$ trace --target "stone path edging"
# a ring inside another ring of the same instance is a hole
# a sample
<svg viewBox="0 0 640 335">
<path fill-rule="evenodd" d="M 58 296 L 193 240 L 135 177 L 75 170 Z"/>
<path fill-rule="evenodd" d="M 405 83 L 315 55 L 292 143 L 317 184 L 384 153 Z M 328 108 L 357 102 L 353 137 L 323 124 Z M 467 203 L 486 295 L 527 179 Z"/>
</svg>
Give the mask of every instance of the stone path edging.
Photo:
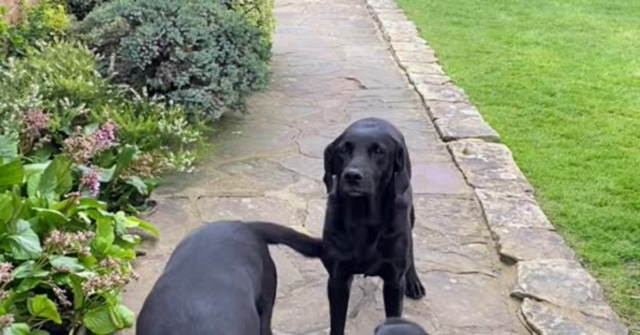
<svg viewBox="0 0 640 335">
<path fill-rule="evenodd" d="M 532 187 L 517 166 L 509 149 L 500 140 L 499 134 L 485 122 L 477 108 L 472 105 L 463 90 L 454 85 L 439 64 L 435 53 L 425 40 L 418 36 L 418 30 L 414 23 L 409 21 L 393 0 L 365 0 L 367 7 L 377 23 L 396 61 L 422 99 L 443 141 L 448 143 L 449 150 L 468 183 L 473 187 L 501 256 L 508 263 L 516 262 L 518 277 L 511 296 L 522 299 L 521 312 L 528 325 L 538 334 L 552 335 L 581 334 L 628 334 L 628 330 L 605 300 L 601 288 L 593 277 L 578 263 L 572 250 L 565 243 L 534 199 Z"/>
</svg>

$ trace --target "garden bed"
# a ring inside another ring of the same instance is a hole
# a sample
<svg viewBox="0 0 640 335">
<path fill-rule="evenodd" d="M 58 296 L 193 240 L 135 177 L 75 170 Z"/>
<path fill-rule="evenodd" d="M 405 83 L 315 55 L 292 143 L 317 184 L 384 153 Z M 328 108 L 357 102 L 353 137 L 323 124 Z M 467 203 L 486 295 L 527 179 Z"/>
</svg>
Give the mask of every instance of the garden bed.
<svg viewBox="0 0 640 335">
<path fill-rule="evenodd" d="M 272 1 L 223 1 L 123 0 L 105 1 L 45 0 L 24 9 L 24 18 L 12 25 L 0 20 L 0 249 L 0 328 L 6 334 L 66 334 L 70 333 L 110 334 L 133 325 L 135 315 L 121 302 L 124 285 L 138 278 L 132 267 L 143 234 L 158 238 L 156 228 L 142 219 L 154 211 L 157 203 L 149 198 L 168 173 L 192 171 L 210 125 L 229 111 L 243 110 L 245 98 L 267 86 L 271 37 L 273 30 Z"/>
</svg>

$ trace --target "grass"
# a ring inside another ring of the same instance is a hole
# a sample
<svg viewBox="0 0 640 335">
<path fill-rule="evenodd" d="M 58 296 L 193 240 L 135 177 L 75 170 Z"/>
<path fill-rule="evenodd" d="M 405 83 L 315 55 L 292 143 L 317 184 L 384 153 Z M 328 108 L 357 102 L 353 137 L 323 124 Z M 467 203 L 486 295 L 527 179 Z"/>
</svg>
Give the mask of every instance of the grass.
<svg viewBox="0 0 640 335">
<path fill-rule="evenodd" d="M 433 46 L 445 68 L 456 84 L 464 89 L 489 123 L 500 133 L 505 143 L 511 148 L 520 167 L 535 187 L 543 209 L 603 286 L 613 307 L 633 329 L 640 332 L 640 2 L 625 0 L 446 0 L 398 0 L 409 16 L 420 28 L 423 36 Z"/>
</svg>

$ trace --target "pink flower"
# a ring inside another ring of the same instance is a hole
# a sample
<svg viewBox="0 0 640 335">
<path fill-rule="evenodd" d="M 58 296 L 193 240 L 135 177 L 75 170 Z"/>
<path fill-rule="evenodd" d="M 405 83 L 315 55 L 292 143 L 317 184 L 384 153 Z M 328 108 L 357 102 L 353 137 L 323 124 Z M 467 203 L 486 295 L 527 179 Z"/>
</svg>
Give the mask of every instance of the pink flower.
<svg viewBox="0 0 640 335">
<path fill-rule="evenodd" d="M 90 172 L 85 173 L 82 177 L 80 182 L 82 186 L 88 188 L 92 196 L 95 197 L 99 194 L 100 190 L 100 186 L 99 175 L 95 170 L 91 170 Z"/>
<path fill-rule="evenodd" d="M 0 284 L 8 283 L 12 280 L 12 276 L 11 272 L 13 268 L 13 264 L 6 262 L 2 263 L 0 263 Z"/>
<path fill-rule="evenodd" d="M 75 134 L 68 138 L 64 142 L 64 151 L 77 163 L 87 164 L 89 161 L 97 155 L 115 146 L 116 144 L 116 137 L 117 125 L 110 120 L 99 129 L 91 135 L 82 135 L 80 126 L 77 128 Z"/>
<path fill-rule="evenodd" d="M 53 291 L 61 305 L 68 307 L 72 307 L 72 304 L 67 297 L 67 295 L 65 291 L 56 285 L 51 283 Z"/>
<path fill-rule="evenodd" d="M 34 140 L 40 137 L 42 132 L 45 130 L 50 119 L 50 115 L 46 114 L 43 110 L 39 109 L 34 109 L 26 112 L 23 122 L 23 129 L 26 136 L 31 139 Z"/>
<path fill-rule="evenodd" d="M 0 316 L 0 329 L 5 329 L 12 325 L 15 322 L 13 314 L 5 314 L 7 315 Z"/>
<path fill-rule="evenodd" d="M 116 138 L 115 133 L 117 130 L 117 125 L 111 121 L 109 121 L 101 127 L 95 134 L 96 140 L 101 143 L 108 145 L 106 146 L 111 146 L 113 142 L 114 142 Z"/>
<path fill-rule="evenodd" d="M 78 232 L 76 233 L 62 232 L 58 230 L 53 230 L 50 234 L 44 241 L 44 247 L 48 250 L 56 250 L 64 254 L 75 253 L 80 253 L 84 252 L 87 244 L 95 237 L 95 233 L 90 231 Z"/>
</svg>

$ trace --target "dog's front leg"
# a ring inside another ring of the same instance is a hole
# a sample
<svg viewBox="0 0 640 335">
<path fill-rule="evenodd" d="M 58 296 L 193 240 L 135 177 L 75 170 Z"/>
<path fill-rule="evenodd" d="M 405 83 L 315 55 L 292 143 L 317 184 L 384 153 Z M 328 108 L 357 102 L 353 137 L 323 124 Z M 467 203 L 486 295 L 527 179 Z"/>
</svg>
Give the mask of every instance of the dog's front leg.
<svg viewBox="0 0 640 335">
<path fill-rule="evenodd" d="M 403 312 L 403 302 L 405 290 L 405 279 L 403 275 L 400 279 L 396 278 L 384 280 L 383 291 L 384 304 L 386 316 L 387 318 L 396 317 L 401 317 Z"/>
<path fill-rule="evenodd" d="M 330 307 L 330 318 L 331 328 L 330 335 L 343 335 L 345 330 L 349 299 L 351 286 L 353 277 L 351 276 L 341 278 L 335 277 L 330 277 L 328 283 L 328 295 Z"/>
</svg>

